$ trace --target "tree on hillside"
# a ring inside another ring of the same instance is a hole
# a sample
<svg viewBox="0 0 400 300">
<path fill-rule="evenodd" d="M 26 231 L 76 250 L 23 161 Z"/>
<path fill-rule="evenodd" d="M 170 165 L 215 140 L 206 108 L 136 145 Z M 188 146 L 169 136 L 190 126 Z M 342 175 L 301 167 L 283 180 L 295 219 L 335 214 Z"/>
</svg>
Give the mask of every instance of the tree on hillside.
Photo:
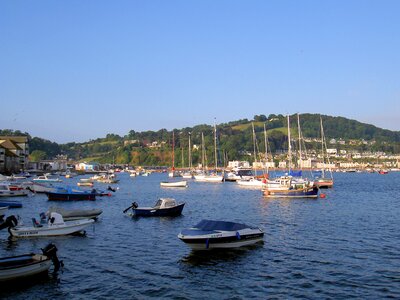
<svg viewBox="0 0 400 300">
<path fill-rule="evenodd" d="M 33 162 L 38 162 L 42 160 L 46 159 L 47 155 L 47 153 L 41 150 L 34 150 L 29 156 L 29 160 Z"/>
<path fill-rule="evenodd" d="M 263 122 L 267 121 L 267 117 L 264 115 L 255 115 L 254 117 L 254 121 L 259 122 Z"/>
</svg>

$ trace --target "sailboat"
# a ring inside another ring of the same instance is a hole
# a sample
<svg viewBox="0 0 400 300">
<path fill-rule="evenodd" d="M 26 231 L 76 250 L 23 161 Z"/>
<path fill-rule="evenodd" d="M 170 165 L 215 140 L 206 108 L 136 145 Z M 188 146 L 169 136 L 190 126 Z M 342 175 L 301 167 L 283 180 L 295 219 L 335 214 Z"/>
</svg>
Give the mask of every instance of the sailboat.
<svg viewBox="0 0 400 300">
<path fill-rule="evenodd" d="M 325 155 L 327 152 L 326 139 L 324 133 L 323 125 L 322 122 L 322 118 L 320 117 L 321 138 L 321 145 L 323 160 L 322 176 L 320 178 L 316 178 L 314 181 L 315 185 L 319 187 L 320 188 L 329 188 L 333 187 L 333 177 L 331 169 L 328 155 L 326 155 L 329 169 L 330 177 L 325 176 Z"/>
<path fill-rule="evenodd" d="M 216 123 L 214 123 L 214 154 L 215 172 L 205 175 L 204 180 L 206 182 L 222 182 L 224 177 L 224 176 L 217 173 L 218 167 L 217 145 L 217 134 Z"/>
<path fill-rule="evenodd" d="M 174 144 L 175 140 L 174 131 L 172 131 L 173 135 L 172 140 L 172 167 L 169 173 L 168 174 L 169 177 L 181 177 L 180 173 L 179 172 L 175 170 L 175 159 Z"/>
<path fill-rule="evenodd" d="M 239 186 L 245 187 L 262 188 L 264 183 L 263 182 L 261 179 L 257 178 L 257 176 L 256 165 L 254 168 L 255 176 L 252 177 L 248 179 L 244 179 L 238 180 L 236 181 Z M 253 148 L 254 162 L 257 162 L 256 145 L 256 138 L 254 126 L 254 124 L 252 121 L 253 144 Z"/>
<path fill-rule="evenodd" d="M 191 134 L 189 131 L 188 142 L 188 154 L 189 170 L 183 173 L 182 176 L 183 178 L 188 179 L 192 179 L 193 177 L 192 170 L 192 166 L 191 149 Z M 182 152 L 183 154 L 183 151 Z"/>
<path fill-rule="evenodd" d="M 280 198 L 318 198 L 318 187 L 315 186 L 313 182 L 304 179 L 296 180 L 290 175 L 291 171 L 292 158 L 291 147 L 290 124 L 290 119 L 287 115 L 288 133 L 288 170 L 288 174 L 280 177 L 274 180 L 269 180 L 263 187 L 263 194 L 265 197 Z"/>
</svg>

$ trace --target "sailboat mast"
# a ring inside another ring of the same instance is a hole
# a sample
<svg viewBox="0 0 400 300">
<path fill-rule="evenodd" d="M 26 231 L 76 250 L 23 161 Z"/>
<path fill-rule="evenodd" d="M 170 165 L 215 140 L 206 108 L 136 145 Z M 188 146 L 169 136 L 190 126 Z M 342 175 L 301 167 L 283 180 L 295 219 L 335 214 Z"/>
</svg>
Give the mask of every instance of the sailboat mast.
<svg viewBox="0 0 400 300">
<path fill-rule="evenodd" d="M 300 125 L 299 114 L 297 114 L 298 129 L 298 133 L 299 149 L 299 166 L 302 171 L 302 156 L 301 139 L 301 129 Z"/>
<path fill-rule="evenodd" d="M 256 171 L 257 173 L 256 164 L 257 160 L 256 153 L 256 138 L 255 133 L 254 124 L 252 121 L 252 126 L 253 142 L 253 146 L 254 162 L 254 166 L 255 174 L 257 177 Z"/>
<path fill-rule="evenodd" d="M 267 172 L 268 174 L 268 150 L 267 137 L 266 126 L 264 122 L 264 134 L 265 150 L 265 161 Z"/>
<path fill-rule="evenodd" d="M 290 175 L 291 167 L 292 159 L 291 148 L 291 144 L 290 127 L 290 118 L 288 114 L 287 118 L 288 132 L 288 154 L 289 163 L 288 165 L 289 173 Z"/>
<path fill-rule="evenodd" d="M 321 140 L 323 164 L 322 173 L 322 178 L 325 178 L 325 156 L 326 154 L 327 158 L 330 174 L 332 179 L 332 171 L 331 171 L 329 158 L 326 152 L 327 150 L 326 140 L 323 127 L 322 118 L 320 115 L 321 136 Z"/>
<path fill-rule="evenodd" d="M 172 167 L 173 171 L 175 168 L 174 165 L 175 167 L 175 162 L 174 147 L 174 139 L 175 141 L 174 135 L 174 131 L 171 133 L 173 133 L 172 142 Z"/>
<path fill-rule="evenodd" d="M 217 142 L 216 144 L 217 138 L 216 124 L 214 121 L 214 148 L 215 164 L 215 168 L 217 171 L 218 165 L 217 148 Z"/>
<path fill-rule="evenodd" d="M 203 131 L 201 135 L 202 141 L 202 157 L 201 159 L 202 163 L 202 167 L 204 171 L 205 165 L 205 149 L 204 140 L 204 136 Z"/>
<path fill-rule="evenodd" d="M 189 150 L 188 148 L 188 153 L 189 169 L 193 168 L 192 167 L 192 163 L 191 150 L 191 132 L 189 132 L 188 146 Z"/>
</svg>

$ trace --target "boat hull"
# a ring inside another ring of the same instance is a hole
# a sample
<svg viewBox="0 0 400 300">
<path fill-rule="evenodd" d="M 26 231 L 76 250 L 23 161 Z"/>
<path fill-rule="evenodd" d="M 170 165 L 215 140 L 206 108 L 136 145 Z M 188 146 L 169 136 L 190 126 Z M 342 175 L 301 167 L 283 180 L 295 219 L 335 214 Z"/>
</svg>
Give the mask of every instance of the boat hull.
<svg viewBox="0 0 400 300">
<path fill-rule="evenodd" d="M 18 201 L 0 201 L 0 207 L 16 208 L 20 208 L 22 207 L 22 203 Z"/>
<path fill-rule="evenodd" d="M 322 179 L 314 181 L 315 186 L 317 186 L 319 188 L 332 188 L 333 186 L 333 180 L 328 179 L 326 180 L 320 180 Z"/>
<path fill-rule="evenodd" d="M 42 227 L 18 227 L 10 228 L 9 233 L 14 237 L 20 238 L 33 237 L 38 237 L 57 236 L 68 235 L 76 233 L 81 231 L 90 225 L 95 221 L 93 220 L 79 220 L 75 221 L 68 221 L 64 224 L 56 225 L 46 225 Z"/>
<path fill-rule="evenodd" d="M 31 254 L 27 255 L 24 255 L 13 257 L 4 258 L 0 259 L 0 282 L 19 280 L 40 274 L 48 271 L 50 267 L 52 262 L 47 256 L 41 255 L 36 255 Z"/>
<path fill-rule="evenodd" d="M 317 198 L 318 196 L 318 187 L 314 186 L 310 187 L 301 189 L 281 189 L 283 190 L 275 189 L 267 189 L 263 191 L 263 195 L 266 197 L 275 198 Z"/>
<path fill-rule="evenodd" d="M 9 191 L 0 191 L 0 197 L 21 197 L 29 195 L 27 190 L 11 190 Z"/>
<path fill-rule="evenodd" d="M 133 212 L 129 214 L 134 217 L 140 217 L 138 216 L 145 217 L 167 217 L 165 216 L 172 217 L 181 215 L 182 211 L 184 207 L 185 203 L 183 203 L 176 206 L 168 208 L 155 209 L 153 208 L 139 208 L 133 209 Z"/>
<path fill-rule="evenodd" d="M 45 194 L 47 194 L 49 202 L 50 201 L 72 201 L 89 200 L 93 201 L 96 200 L 96 193 L 75 193 L 77 194 L 71 193 L 57 193 L 49 192 Z"/>
<path fill-rule="evenodd" d="M 181 181 L 177 182 L 161 182 L 160 185 L 162 187 L 187 187 L 187 181 Z"/>
<path fill-rule="evenodd" d="M 260 232 L 256 233 L 240 235 L 236 233 L 232 233 L 231 235 L 222 237 L 211 237 L 216 235 L 214 235 L 199 237 L 190 237 L 184 236 L 181 234 L 177 237 L 194 250 L 201 250 L 222 249 L 237 248 L 254 244 L 263 241 L 264 232 Z"/>
</svg>

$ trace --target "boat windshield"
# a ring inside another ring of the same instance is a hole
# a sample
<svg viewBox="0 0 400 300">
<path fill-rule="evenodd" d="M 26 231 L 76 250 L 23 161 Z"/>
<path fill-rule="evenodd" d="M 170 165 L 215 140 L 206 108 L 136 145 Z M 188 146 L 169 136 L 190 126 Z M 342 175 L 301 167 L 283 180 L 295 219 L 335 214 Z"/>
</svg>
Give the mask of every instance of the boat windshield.
<svg viewBox="0 0 400 300">
<path fill-rule="evenodd" d="M 253 176 L 252 170 L 248 169 L 241 169 L 243 170 L 238 170 L 237 173 L 237 175 L 242 176 Z"/>
<path fill-rule="evenodd" d="M 195 226 L 194 227 L 201 230 L 206 231 L 220 230 L 227 231 L 233 231 L 240 230 L 248 228 L 250 228 L 251 227 L 245 224 L 231 222 L 221 221 L 207 220 L 203 220 Z"/>
</svg>

